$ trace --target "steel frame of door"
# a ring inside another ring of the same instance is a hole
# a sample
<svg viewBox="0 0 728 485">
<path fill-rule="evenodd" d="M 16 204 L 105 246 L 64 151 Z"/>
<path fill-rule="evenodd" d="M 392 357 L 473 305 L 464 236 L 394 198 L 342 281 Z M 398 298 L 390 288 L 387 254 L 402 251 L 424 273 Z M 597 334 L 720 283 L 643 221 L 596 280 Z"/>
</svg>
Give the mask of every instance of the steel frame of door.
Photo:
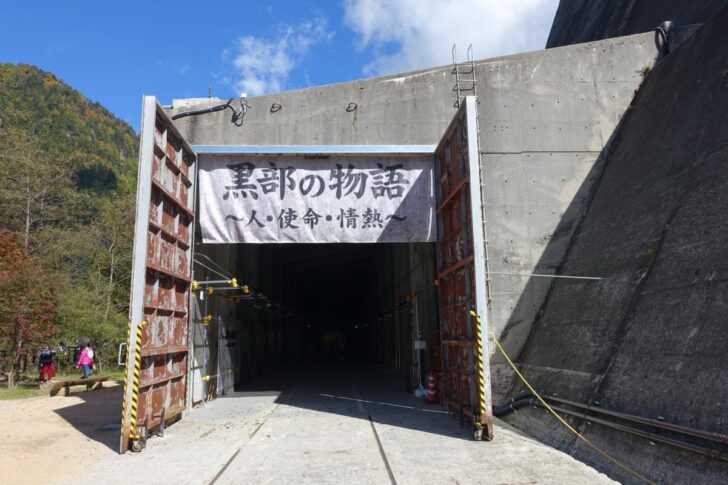
<svg viewBox="0 0 728 485">
<path fill-rule="evenodd" d="M 176 418 L 185 410 L 188 373 L 188 336 L 190 312 L 190 284 L 192 280 L 192 262 L 196 176 L 196 154 L 179 133 L 153 95 L 143 97 L 132 272 L 129 331 L 120 441 L 120 452 L 125 453 L 131 445 L 136 450 L 153 428 L 164 428 L 165 422 Z"/>
<path fill-rule="evenodd" d="M 437 266 L 443 364 L 442 388 L 445 405 L 463 422 L 467 420 L 472 424 L 476 439 L 493 439 L 493 434 L 488 332 L 489 319 L 486 274 L 485 238 L 482 212 L 478 133 L 477 126 L 477 98 L 468 96 L 451 122 L 435 152 L 436 206 L 438 233 Z M 471 311 L 479 315 L 479 319 L 472 316 Z M 478 370 L 479 357 L 483 368 Z"/>
</svg>

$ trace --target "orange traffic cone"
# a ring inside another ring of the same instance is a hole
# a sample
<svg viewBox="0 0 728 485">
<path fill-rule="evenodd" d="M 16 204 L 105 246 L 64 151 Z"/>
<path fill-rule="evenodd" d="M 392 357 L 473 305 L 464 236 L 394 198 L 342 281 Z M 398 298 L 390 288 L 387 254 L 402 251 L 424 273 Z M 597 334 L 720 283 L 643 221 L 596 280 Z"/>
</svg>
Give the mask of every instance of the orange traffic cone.
<svg viewBox="0 0 728 485">
<path fill-rule="evenodd" d="M 426 394 L 424 399 L 424 403 L 433 404 L 437 403 L 436 388 L 436 383 L 434 373 L 430 370 L 428 378 L 428 386 Z"/>
</svg>

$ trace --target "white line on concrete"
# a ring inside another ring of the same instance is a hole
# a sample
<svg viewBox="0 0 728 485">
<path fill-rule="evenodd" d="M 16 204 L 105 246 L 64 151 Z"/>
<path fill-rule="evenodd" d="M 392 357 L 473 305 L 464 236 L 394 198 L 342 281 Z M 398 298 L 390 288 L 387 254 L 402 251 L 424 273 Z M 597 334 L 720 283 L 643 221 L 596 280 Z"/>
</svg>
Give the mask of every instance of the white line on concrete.
<svg viewBox="0 0 728 485">
<path fill-rule="evenodd" d="M 435 413 L 448 414 L 447 411 L 438 410 L 430 409 L 418 408 L 411 406 L 402 405 L 390 403 L 376 401 L 372 401 L 363 399 L 332 395 L 330 394 L 320 393 L 319 396 L 345 400 L 354 401 L 360 403 L 375 404 L 394 407 L 412 410 Z"/>
</svg>

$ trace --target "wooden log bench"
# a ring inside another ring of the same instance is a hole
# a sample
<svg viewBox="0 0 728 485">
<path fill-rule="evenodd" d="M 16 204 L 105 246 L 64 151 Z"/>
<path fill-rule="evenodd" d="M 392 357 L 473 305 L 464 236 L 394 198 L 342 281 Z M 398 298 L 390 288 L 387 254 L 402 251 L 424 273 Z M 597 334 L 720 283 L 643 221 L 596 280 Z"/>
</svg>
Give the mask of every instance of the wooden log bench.
<svg viewBox="0 0 728 485">
<path fill-rule="evenodd" d="M 74 386 L 86 386 L 86 390 L 99 389 L 103 387 L 103 383 L 109 379 L 108 377 L 100 376 L 96 377 L 91 377 L 84 379 L 79 379 L 51 382 L 43 385 L 48 389 L 50 396 L 56 396 L 62 388 L 64 391 L 64 396 L 70 396 L 70 388 Z"/>
</svg>

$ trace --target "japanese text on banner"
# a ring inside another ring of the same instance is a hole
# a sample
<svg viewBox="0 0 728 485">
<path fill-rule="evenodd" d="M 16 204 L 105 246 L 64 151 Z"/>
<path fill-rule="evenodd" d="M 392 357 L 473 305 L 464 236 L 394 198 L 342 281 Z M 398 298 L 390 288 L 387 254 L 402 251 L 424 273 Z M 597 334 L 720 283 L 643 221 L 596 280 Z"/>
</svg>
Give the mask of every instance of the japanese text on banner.
<svg viewBox="0 0 728 485">
<path fill-rule="evenodd" d="M 207 156 L 200 159 L 200 222 L 204 243 L 250 242 L 254 243 L 277 242 L 323 243 L 328 242 L 430 242 L 434 240 L 434 209 L 432 159 L 413 157 L 348 157 L 344 156 L 310 160 L 303 157 L 233 156 Z"/>
</svg>

